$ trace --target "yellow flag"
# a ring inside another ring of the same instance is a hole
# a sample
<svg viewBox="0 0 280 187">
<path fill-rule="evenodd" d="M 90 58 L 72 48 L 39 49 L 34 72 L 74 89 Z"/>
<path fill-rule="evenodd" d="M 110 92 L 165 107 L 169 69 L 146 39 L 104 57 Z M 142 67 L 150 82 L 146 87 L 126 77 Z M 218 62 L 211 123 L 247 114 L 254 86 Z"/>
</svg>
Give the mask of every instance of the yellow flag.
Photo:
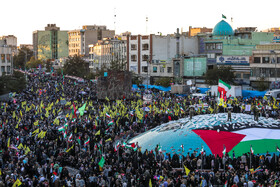
<svg viewBox="0 0 280 187">
<path fill-rule="evenodd" d="M 55 104 L 57 104 L 59 102 L 58 98 Z"/>
<path fill-rule="evenodd" d="M 15 118 L 16 117 L 15 112 L 14 110 L 13 114 L 13 118 Z"/>
<path fill-rule="evenodd" d="M 66 118 L 68 118 L 69 114 L 67 112 Z"/>
<path fill-rule="evenodd" d="M 107 142 L 112 141 L 112 139 L 110 138 L 104 141 Z"/>
<path fill-rule="evenodd" d="M 57 125 L 59 125 L 59 120 L 60 119 L 56 118 L 53 123 Z"/>
<path fill-rule="evenodd" d="M 18 178 L 13 185 L 12 187 L 17 187 L 21 185 L 22 183 Z"/>
<path fill-rule="evenodd" d="M 185 170 L 187 177 L 190 172 L 190 169 L 189 169 L 184 165 Z"/>
<path fill-rule="evenodd" d="M 100 135 L 100 129 L 95 135 L 95 136 Z"/>
<path fill-rule="evenodd" d="M 0 169 L 0 177 L 2 175 L 1 168 Z"/>
<path fill-rule="evenodd" d="M 37 122 L 34 122 L 34 125 L 37 126 L 39 121 L 35 121 Z"/>
<path fill-rule="evenodd" d="M 17 148 L 20 149 L 24 148 L 22 144 L 21 142 Z"/>
<path fill-rule="evenodd" d="M 25 150 L 25 155 L 29 153 L 30 152 L 30 148 L 28 146 Z"/>
<path fill-rule="evenodd" d="M 7 143 L 7 147 L 10 147 L 10 138 L 9 138 Z"/>
<path fill-rule="evenodd" d="M 66 149 L 67 154 L 72 148 L 73 150 L 74 144 L 67 150 Z"/>
<path fill-rule="evenodd" d="M 22 111 L 20 109 L 20 114 L 22 118 Z"/>
<path fill-rule="evenodd" d="M 37 130 L 33 131 L 32 135 L 33 133 L 34 135 L 39 133 L 40 130 L 38 129 L 40 128 L 36 129 Z"/>
<path fill-rule="evenodd" d="M 150 178 L 149 183 L 149 187 L 152 187 L 152 182 Z"/>
</svg>

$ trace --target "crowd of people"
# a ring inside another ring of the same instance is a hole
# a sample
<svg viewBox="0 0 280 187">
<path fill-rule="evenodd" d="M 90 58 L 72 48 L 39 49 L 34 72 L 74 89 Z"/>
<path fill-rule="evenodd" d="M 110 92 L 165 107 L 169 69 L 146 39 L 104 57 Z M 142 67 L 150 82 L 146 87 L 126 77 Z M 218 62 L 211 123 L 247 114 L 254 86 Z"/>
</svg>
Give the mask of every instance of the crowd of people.
<svg viewBox="0 0 280 187">
<path fill-rule="evenodd" d="M 142 100 L 146 90 L 133 91 L 129 100 L 125 98 L 118 100 L 98 100 L 96 96 L 96 84 L 89 81 L 79 81 L 59 76 L 54 77 L 42 74 L 31 74 L 28 78 L 28 85 L 22 93 L 14 93 L 8 101 L 1 101 L 0 118 L 0 186 L 95 186 L 165 186 L 244 186 L 265 186 L 278 185 L 280 158 L 276 155 L 251 155 L 247 153 L 240 157 L 235 157 L 227 154 L 222 158 L 213 156 L 209 153 L 186 152 L 181 158 L 176 154 L 164 153 L 160 152 L 157 147 L 153 150 L 141 150 L 141 145 L 126 143 L 128 139 L 166 122 L 189 116 L 191 110 L 194 115 L 229 111 L 226 106 L 233 112 L 251 113 L 268 117 L 279 118 L 278 104 L 273 100 L 258 98 L 245 99 L 241 98 L 229 99 L 222 104 L 217 103 L 213 97 L 195 98 L 178 96 L 168 92 L 148 91 L 154 97 L 150 103 L 146 103 Z M 245 105 L 252 105 L 251 110 L 245 110 Z M 251 163 L 251 169 L 249 165 L 249 156 Z"/>
</svg>

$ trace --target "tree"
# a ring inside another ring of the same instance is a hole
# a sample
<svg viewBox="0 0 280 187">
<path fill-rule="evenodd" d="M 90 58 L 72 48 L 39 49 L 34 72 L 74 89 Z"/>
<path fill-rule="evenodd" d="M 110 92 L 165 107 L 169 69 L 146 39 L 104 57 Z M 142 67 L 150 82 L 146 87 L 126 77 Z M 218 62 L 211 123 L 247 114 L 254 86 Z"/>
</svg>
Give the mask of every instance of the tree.
<svg viewBox="0 0 280 187">
<path fill-rule="evenodd" d="M 36 60 L 34 56 L 32 56 L 30 60 L 30 61 L 27 62 L 26 66 L 29 68 L 38 68 L 40 64 L 42 67 L 43 63 L 41 60 Z"/>
<path fill-rule="evenodd" d="M 166 87 L 169 87 L 171 82 L 171 78 L 165 77 L 161 78 L 159 78 L 159 79 L 155 81 L 155 85 Z"/>
<path fill-rule="evenodd" d="M 67 58 L 64 67 L 64 74 L 72 75 L 74 76 L 83 77 L 87 75 L 88 73 L 89 66 L 88 63 L 79 56 L 75 55 L 75 56 Z"/>
<path fill-rule="evenodd" d="M 0 78 L 0 95 L 5 94 L 11 92 L 19 92 L 26 88 L 26 83 L 25 79 L 24 74 L 16 71 L 15 70 L 13 75 L 4 75 L 1 77 Z"/>
<path fill-rule="evenodd" d="M 52 63 L 51 65 L 51 60 L 49 59 L 47 59 L 45 63 L 46 67 L 46 71 L 49 72 L 51 71 Z"/>
<path fill-rule="evenodd" d="M 265 77 L 260 77 L 259 79 L 258 77 L 257 89 L 260 91 L 264 91 L 268 89 L 269 88 L 269 84 L 268 81 L 265 81 Z"/>
<path fill-rule="evenodd" d="M 218 80 L 220 79 L 229 84 L 233 84 L 235 79 L 235 76 L 233 71 L 231 67 L 221 66 L 221 67 L 217 68 L 219 67 L 212 68 L 214 69 L 207 70 L 205 77 L 206 83 L 210 85 L 216 85 L 218 84 Z"/>
<path fill-rule="evenodd" d="M 21 50 L 20 48 L 18 54 L 13 57 L 13 63 L 15 68 L 20 68 L 24 69 L 24 68 L 26 61 L 28 62 L 29 60 L 30 62 L 30 60 L 33 55 L 33 53 L 29 48 L 23 47 Z M 26 59 L 27 56 L 27 60 Z M 26 54 L 27 52 L 27 55 Z"/>
</svg>

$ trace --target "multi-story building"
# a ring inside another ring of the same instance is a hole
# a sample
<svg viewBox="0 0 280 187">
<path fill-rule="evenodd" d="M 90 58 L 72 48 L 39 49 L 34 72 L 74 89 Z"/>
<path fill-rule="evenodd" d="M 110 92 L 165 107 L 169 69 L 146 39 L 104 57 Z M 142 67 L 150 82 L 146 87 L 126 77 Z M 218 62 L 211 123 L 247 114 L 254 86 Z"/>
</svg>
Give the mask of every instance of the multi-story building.
<svg viewBox="0 0 280 187">
<path fill-rule="evenodd" d="M 280 44 L 278 43 L 269 43 L 271 44 L 267 44 L 257 45 L 255 50 L 253 50 L 252 61 L 250 64 L 251 71 L 251 75 L 250 80 L 253 87 L 257 87 L 258 86 L 258 82 L 263 81 L 268 83 L 268 84 L 272 82 L 277 82 L 279 83 L 280 79 Z M 280 85 L 277 87 L 279 88 L 280 86 Z"/>
<path fill-rule="evenodd" d="M 204 33 L 211 33 L 213 29 L 212 28 L 200 27 L 192 28 L 192 26 L 189 26 L 189 30 L 188 35 L 189 37 L 196 36 L 199 34 Z"/>
<path fill-rule="evenodd" d="M 114 38 L 112 39 L 108 38 L 101 41 L 100 41 L 94 45 L 95 44 L 90 44 L 89 47 L 89 67 L 91 72 L 92 72 L 96 71 L 97 67 L 98 69 L 105 68 L 115 68 L 124 70 L 126 68 L 126 64 L 127 56 L 126 58 L 127 53 L 126 52 L 127 48 L 127 44 L 125 40 L 121 40 L 121 38 Z"/>
<path fill-rule="evenodd" d="M 152 35 L 132 35 L 127 38 L 127 70 L 131 71 L 143 78 L 145 84 L 149 82 L 154 82 L 157 78 L 162 77 L 174 77 L 173 68 L 173 58 L 175 58 L 177 54 L 177 48 L 179 51 L 178 55 L 183 56 L 190 53 L 198 54 L 198 42 L 197 37 L 190 38 L 182 35 L 178 38 L 174 35 L 169 35 L 165 36 L 159 35 Z"/>
<path fill-rule="evenodd" d="M 0 68 L 1 66 L 0 76 L 4 75 L 2 74 L 4 73 L 8 75 L 12 73 L 13 72 L 12 61 L 12 47 L 8 46 L 7 44 L 7 40 L 0 40 Z"/>
<path fill-rule="evenodd" d="M 68 32 L 69 42 L 69 56 L 79 55 L 83 56 L 88 57 L 89 53 L 89 48 L 87 47 L 91 44 L 95 44 L 99 41 L 97 40 L 101 40 L 104 38 L 113 38 L 115 34 L 115 30 L 109 30 L 105 27 L 107 26 L 95 25 L 84 25 L 82 29 L 76 30 L 72 30 Z"/>
<path fill-rule="evenodd" d="M 273 27 L 275 28 L 271 28 L 261 31 L 264 32 L 269 32 L 274 34 L 273 42 L 278 43 L 280 43 L 280 28 L 278 27 Z"/>
<path fill-rule="evenodd" d="M 273 39 L 273 33 L 256 32 L 256 27 L 245 27 L 239 28 L 234 31 L 230 25 L 225 21 L 223 20 L 216 24 L 213 30 L 212 35 L 205 35 L 199 39 L 200 43 L 198 43 L 204 47 L 199 47 L 202 54 L 207 54 L 207 63 L 208 69 L 212 69 L 215 66 L 231 66 L 236 76 L 237 80 L 241 83 L 245 83 L 249 84 L 250 78 L 250 65 L 249 63 L 252 55 L 252 51 L 256 48 L 256 45 L 263 44 L 271 43 Z"/>
<path fill-rule="evenodd" d="M 68 57 L 68 31 L 64 31 L 60 30 L 61 29 L 55 25 L 57 24 L 48 24 L 44 31 L 38 30 L 33 32 L 33 45 L 34 55 L 36 59 L 46 60 L 47 59 L 57 59 L 65 57 Z"/>
</svg>

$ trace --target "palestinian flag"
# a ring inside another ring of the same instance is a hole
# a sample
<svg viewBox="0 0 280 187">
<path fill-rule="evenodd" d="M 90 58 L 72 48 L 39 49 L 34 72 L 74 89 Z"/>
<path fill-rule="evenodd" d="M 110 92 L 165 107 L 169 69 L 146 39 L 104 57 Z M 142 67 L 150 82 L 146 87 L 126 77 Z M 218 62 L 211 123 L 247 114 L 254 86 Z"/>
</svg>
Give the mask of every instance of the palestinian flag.
<svg viewBox="0 0 280 187">
<path fill-rule="evenodd" d="M 272 119 L 260 118 L 258 122 L 252 120 L 252 116 L 244 114 L 234 114 L 234 118 L 239 120 L 233 123 L 228 123 L 210 127 L 206 127 L 199 129 L 191 130 L 194 132 L 205 142 L 211 151 L 212 154 L 219 155 L 221 158 L 223 155 L 223 147 L 225 146 L 229 155 L 233 155 L 232 154 L 234 150 L 236 157 L 241 156 L 245 153 L 252 152 L 255 154 L 262 154 L 267 152 L 275 152 L 275 145 L 280 144 L 280 122 Z M 255 150 L 251 150 L 251 146 L 255 148 Z M 251 118 L 247 122 L 247 118 Z"/>
<path fill-rule="evenodd" d="M 134 116 L 133 111 L 131 111 L 129 112 L 130 116 Z"/>
<path fill-rule="evenodd" d="M 114 121 L 113 120 L 109 122 L 108 125 L 109 126 L 113 125 Z"/>
<path fill-rule="evenodd" d="M 79 144 L 80 146 L 81 144 L 81 139 L 79 135 L 79 138 L 76 139 Z"/>
<path fill-rule="evenodd" d="M 232 87 L 228 84 L 219 79 L 218 88 L 218 92 L 220 93 L 220 97 L 223 98 L 225 98 L 223 97 L 227 95 L 226 94 L 231 88 Z"/>
<path fill-rule="evenodd" d="M 63 137 L 66 138 L 67 136 L 67 132 L 65 132 L 67 131 L 63 132 Z"/>
<path fill-rule="evenodd" d="M 125 146 L 125 148 L 132 149 L 135 151 L 136 151 L 138 147 L 137 146 L 135 143 L 126 143 Z"/>
<path fill-rule="evenodd" d="M 65 131 L 65 129 L 63 125 L 62 127 L 58 128 L 58 130 L 59 132 L 64 131 Z"/>
<path fill-rule="evenodd" d="M 84 146 L 85 145 L 89 144 L 90 140 L 90 138 L 89 138 L 84 142 Z"/>
</svg>

